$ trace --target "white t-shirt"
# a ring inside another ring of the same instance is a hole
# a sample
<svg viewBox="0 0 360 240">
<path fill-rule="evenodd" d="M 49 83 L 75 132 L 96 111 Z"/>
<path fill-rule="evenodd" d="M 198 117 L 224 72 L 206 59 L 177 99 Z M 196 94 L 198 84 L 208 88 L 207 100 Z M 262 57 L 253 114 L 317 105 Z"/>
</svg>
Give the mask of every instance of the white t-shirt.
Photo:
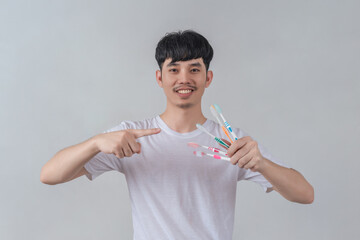
<svg viewBox="0 0 360 240">
<path fill-rule="evenodd" d="M 134 240 L 188 239 L 221 240 L 232 240 L 235 207 L 237 182 L 241 180 L 249 180 L 260 184 L 265 191 L 272 186 L 261 174 L 240 168 L 227 161 L 212 158 L 207 156 L 197 157 L 193 154 L 194 150 L 213 153 L 203 148 L 195 149 L 187 146 L 187 142 L 195 142 L 202 145 L 220 148 L 218 143 L 209 136 L 198 129 L 188 133 L 179 133 L 169 128 L 159 116 L 139 121 L 124 121 L 107 132 L 129 129 L 138 129 L 161 128 L 161 132 L 157 134 L 143 137 L 137 139 L 141 144 L 141 153 L 119 159 L 114 155 L 100 152 L 84 165 L 89 174 L 86 176 L 91 180 L 107 171 L 115 170 L 125 174 L 131 201 L 134 235 Z M 218 137 L 227 138 L 221 129 L 220 124 L 208 119 L 203 125 L 209 132 Z M 264 157 L 280 165 L 284 165 L 276 160 L 259 144 L 260 151 Z M 244 132 L 237 128 L 233 129 L 238 138 L 245 136 Z"/>
</svg>

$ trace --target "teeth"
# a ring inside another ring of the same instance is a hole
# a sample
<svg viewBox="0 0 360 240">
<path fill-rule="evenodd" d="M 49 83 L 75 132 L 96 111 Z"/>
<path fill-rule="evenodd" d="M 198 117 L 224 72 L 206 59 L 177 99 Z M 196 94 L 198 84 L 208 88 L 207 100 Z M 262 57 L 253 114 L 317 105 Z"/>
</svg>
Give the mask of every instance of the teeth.
<svg viewBox="0 0 360 240">
<path fill-rule="evenodd" d="M 178 92 L 183 94 L 192 92 L 192 90 L 179 90 Z"/>
</svg>

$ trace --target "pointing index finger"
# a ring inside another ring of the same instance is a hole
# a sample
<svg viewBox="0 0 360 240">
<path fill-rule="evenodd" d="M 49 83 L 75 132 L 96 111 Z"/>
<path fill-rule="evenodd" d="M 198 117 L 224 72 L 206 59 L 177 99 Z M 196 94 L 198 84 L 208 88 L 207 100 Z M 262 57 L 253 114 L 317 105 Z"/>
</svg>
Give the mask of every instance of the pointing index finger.
<svg viewBox="0 0 360 240">
<path fill-rule="evenodd" d="M 153 128 L 151 129 L 133 129 L 130 131 L 134 134 L 135 138 L 139 138 L 145 136 L 147 136 L 159 133 L 162 130 L 159 128 Z"/>
</svg>

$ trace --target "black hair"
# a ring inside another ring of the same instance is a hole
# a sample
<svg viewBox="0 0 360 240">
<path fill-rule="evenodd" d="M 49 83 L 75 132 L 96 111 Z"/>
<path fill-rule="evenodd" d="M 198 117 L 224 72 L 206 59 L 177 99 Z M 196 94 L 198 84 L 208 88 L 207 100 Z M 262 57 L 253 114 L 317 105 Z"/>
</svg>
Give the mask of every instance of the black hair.
<svg viewBox="0 0 360 240">
<path fill-rule="evenodd" d="M 168 33 L 158 42 L 156 49 L 155 57 L 161 71 L 163 66 L 163 64 L 166 59 L 170 58 L 172 59 L 171 63 L 179 61 L 185 61 L 193 59 L 202 58 L 206 68 L 206 71 L 208 71 L 210 63 L 212 59 L 213 55 L 213 50 L 207 39 L 200 34 L 192 30 L 181 31 Z"/>
</svg>

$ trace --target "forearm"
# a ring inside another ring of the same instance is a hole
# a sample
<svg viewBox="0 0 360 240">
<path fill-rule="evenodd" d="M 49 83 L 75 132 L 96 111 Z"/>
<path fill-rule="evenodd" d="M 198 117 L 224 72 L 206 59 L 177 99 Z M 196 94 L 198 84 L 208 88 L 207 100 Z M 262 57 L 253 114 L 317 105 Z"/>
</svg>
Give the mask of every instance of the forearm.
<svg viewBox="0 0 360 240">
<path fill-rule="evenodd" d="M 42 168 L 41 173 L 41 182 L 52 185 L 65 182 L 76 174 L 92 157 L 96 155 L 99 151 L 96 145 L 94 138 L 91 138 L 83 142 L 66 148 L 56 153 L 53 158 L 48 161 Z"/>
<path fill-rule="evenodd" d="M 301 174 L 295 170 L 290 168 L 286 168 L 278 165 L 267 159 L 264 160 L 264 166 L 260 172 L 273 186 L 273 189 L 280 193 L 282 196 L 290 201 L 301 203 L 312 203 L 314 198 L 314 192 L 313 188 Z"/>
</svg>

